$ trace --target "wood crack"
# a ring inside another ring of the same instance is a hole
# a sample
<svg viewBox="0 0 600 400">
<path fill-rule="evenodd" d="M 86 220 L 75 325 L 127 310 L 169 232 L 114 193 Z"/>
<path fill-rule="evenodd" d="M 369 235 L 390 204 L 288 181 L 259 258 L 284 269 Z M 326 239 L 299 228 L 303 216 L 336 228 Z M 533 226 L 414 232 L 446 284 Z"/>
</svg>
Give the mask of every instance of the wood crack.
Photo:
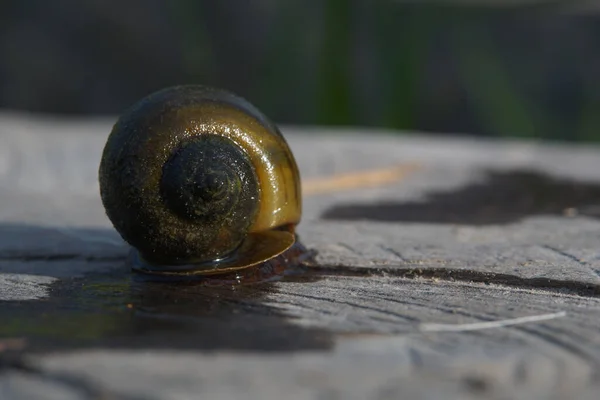
<svg viewBox="0 0 600 400">
<path fill-rule="evenodd" d="M 542 245 L 541 247 L 561 256 L 569 260 L 581 265 L 588 265 L 588 263 L 584 260 L 582 260 L 569 253 L 566 252 L 555 247 L 547 245 Z"/>
<path fill-rule="evenodd" d="M 409 260 L 405 259 L 401 254 L 401 253 L 389 247 L 387 247 L 382 245 L 378 246 L 384 251 L 389 253 L 393 255 L 400 261 L 404 263 L 409 263 Z"/>
<path fill-rule="evenodd" d="M 378 268 L 369 268 L 346 266 L 339 266 L 311 265 L 310 269 L 322 275 L 337 276 L 355 276 L 359 277 L 378 276 L 383 276 L 413 279 L 435 279 L 449 281 L 459 281 L 469 283 L 479 283 L 505 286 L 512 288 L 541 290 L 560 294 L 568 294 L 586 297 L 600 297 L 600 285 L 569 280 L 537 277 L 527 278 L 509 274 L 477 271 L 473 270 L 444 268 L 395 268 L 386 266 Z"/>
<path fill-rule="evenodd" d="M 367 305 L 336 299 L 332 299 L 324 297 L 304 294 L 294 293 L 290 293 L 288 292 L 284 294 L 290 297 L 294 297 L 314 300 L 346 305 L 357 309 L 361 309 L 375 312 L 391 316 L 407 321 L 413 322 L 418 321 L 416 318 L 399 313 L 391 312 L 387 310 L 383 310 L 377 307 L 365 306 Z"/>
<path fill-rule="evenodd" d="M 538 338 L 541 342 L 547 343 L 577 358 L 583 362 L 586 362 L 598 368 L 599 363 L 597 359 L 587 353 L 582 349 L 574 344 L 568 343 L 552 333 L 542 331 L 538 328 L 532 328 L 521 326 L 515 326 L 512 328 L 525 333 L 530 336 Z"/>
</svg>

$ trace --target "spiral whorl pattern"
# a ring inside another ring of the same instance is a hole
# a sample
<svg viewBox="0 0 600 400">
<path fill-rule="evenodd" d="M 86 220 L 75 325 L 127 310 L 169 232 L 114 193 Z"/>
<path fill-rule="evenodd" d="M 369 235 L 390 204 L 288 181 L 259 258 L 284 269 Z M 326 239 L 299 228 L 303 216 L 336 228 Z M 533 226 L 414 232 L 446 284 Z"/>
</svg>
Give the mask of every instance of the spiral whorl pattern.
<svg viewBox="0 0 600 400">
<path fill-rule="evenodd" d="M 203 222 L 207 228 L 210 224 L 212 229 L 220 229 L 223 225 L 245 233 L 257 210 L 256 203 L 259 197 L 259 189 L 256 174 L 248 157 L 239 146 L 227 138 L 211 135 L 203 135 L 190 139 L 164 164 L 161 182 L 161 194 L 166 205 L 176 214 L 191 221 Z"/>
</svg>

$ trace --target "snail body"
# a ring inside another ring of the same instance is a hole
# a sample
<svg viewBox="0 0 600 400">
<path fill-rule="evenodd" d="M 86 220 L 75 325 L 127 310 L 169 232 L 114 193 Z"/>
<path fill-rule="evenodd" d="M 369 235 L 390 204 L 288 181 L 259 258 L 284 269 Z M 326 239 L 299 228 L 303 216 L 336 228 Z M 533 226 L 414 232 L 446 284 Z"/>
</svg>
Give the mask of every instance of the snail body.
<svg viewBox="0 0 600 400">
<path fill-rule="evenodd" d="M 279 255 L 296 243 L 295 228 L 301 217 L 301 191 L 298 167 L 289 146 L 276 126 L 249 102 L 227 91 L 196 85 L 167 88 L 145 97 L 123 113 L 113 127 L 103 151 L 99 169 L 100 195 L 108 217 L 124 240 L 134 248 L 144 271 L 209 275 L 236 270 L 259 264 Z"/>
</svg>

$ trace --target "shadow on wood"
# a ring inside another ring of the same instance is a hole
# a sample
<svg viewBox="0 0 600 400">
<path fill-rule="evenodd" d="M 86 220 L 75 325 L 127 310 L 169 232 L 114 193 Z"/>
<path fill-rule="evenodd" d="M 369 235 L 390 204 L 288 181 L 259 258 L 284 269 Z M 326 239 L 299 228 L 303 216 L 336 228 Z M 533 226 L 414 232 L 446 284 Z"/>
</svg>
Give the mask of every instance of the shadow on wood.
<svg viewBox="0 0 600 400">
<path fill-rule="evenodd" d="M 331 334 L 323 330 L 298 326 L 289 322 L 289 316 L 276 308 L 266 304 L 268 296 L 277 290 L 271 282 L 239 287 L 206 287 L 196 282 L 158 282 L 133 273 L 126 267 L 124 257 L 108 253 L 106 258 L 73 255 L 73 249 L 47 248 L 48 258 L 42 258 L 43 249 L 38 249 L 38 258 L 20 260 L 14 252 L 0 263 L 0 276 L 19 276 L 23 279 L 44 277 L 51 281 L 48 297 L 37 300 L 0 301 L 0 338 L 15 337 L 26 339 L 30 351 L 103 347 L 132 348 L 218 350 L 281 352 L 330 349 L 333 342 Z M 12 226 L 8 229 L 21 235 L 18 239 L 25 242 L 32 239 L 62 233 L 48 228 L 30 226 L 19 228 Z M 74 245 L 78 236 L 108 237 L 112 233 L 108 230 L 72 229 Z M 308 278 L 289 276 L 290 280 L 301 281 Z M 73 277 L 67 277 L 69 266 L 73 266 Z M 52 278 L 54 268 L 61 271 L 55 276 L 63 279 Z M 71 257 L 55 257 L 63 251 Z M 52 238 L 48 237 L 46 243 L 56 243 Z M 85 252 L 95 252 L 90 247 Z"/>
<path fill-rule="evenodd" d="M 433 192 L 427 195 L 426 200 L 422 202 L 381 202 L 370 204 L 348 204 L 335 206 L 321 214 L 324 220 L 369 220 L 385 222 L 407 222 L 440 223 L 472 225 L 505 224 L 516 222 L 527 217 L 537 215 L 568 215 L 581 214 L 600 218 L 600 184 L 592 184 L 556 178 L 540 172 L 524 170 L 505 171 L 489 171 L 485 181 L 481 183 L 473 183 L 452 192 Z"/>
</svg>

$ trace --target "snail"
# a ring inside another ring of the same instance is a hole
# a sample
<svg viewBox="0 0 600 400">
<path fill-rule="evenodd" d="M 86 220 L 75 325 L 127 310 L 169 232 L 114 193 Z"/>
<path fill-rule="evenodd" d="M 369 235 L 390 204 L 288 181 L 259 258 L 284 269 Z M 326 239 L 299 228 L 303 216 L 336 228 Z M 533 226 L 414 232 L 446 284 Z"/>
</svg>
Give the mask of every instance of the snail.
<svg viewBox="0 0 600 400">
<path fill-rule="evenodd" d="M 229 273 L 273 261 L 282 264 L 304 252 L 294 233 L 302 212 L 300 176 L 296 161 L 288 144 L 276 125 L 246 100 L 228 91 L 199 85 L 184 85 L 167 88 L 148 95 L 127 109 L 118 119 L 108 137 L 99 166 L 100 196 L 108 218 L 121 236 L 132 248 L 130 259 L 134 270 L 156 274 L 212 275 Z"/>
</svg>

